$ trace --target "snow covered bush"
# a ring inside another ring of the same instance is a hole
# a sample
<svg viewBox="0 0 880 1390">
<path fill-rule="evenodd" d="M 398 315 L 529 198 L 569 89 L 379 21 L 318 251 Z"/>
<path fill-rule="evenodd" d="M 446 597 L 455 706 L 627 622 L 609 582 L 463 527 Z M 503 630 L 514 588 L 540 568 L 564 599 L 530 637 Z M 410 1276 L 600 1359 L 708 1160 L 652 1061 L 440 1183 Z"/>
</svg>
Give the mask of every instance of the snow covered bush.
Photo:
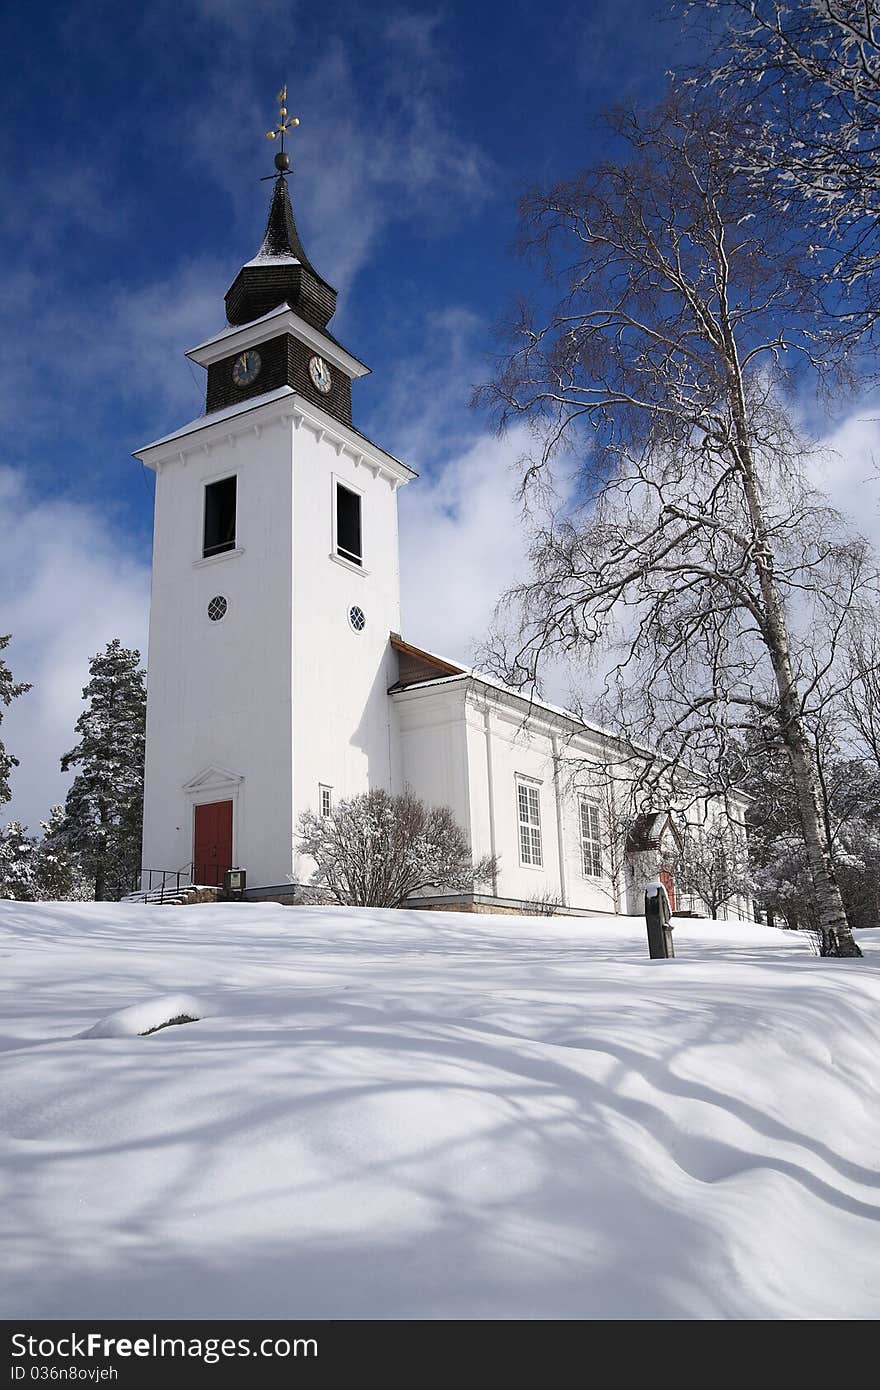
<svg viewBox="0 0 880 1390">
<path fill-rule="evenodd" d="M 36 841 L 18 821 L 11 820 L 0 831 L 0 898 L 28 901 L 34 901 L 38 896 L 35 875 L 35 862 Z"/>
<path fill-rule="evenodd" d="M 380 788 L 340 802 L 326 817 L 304 812 L 299 821 L 298 849 L 316 863 L 311 884 L 324 889 L 339 904 L 391 908 L 401 906 L 408 898 L 431 891 L 471 891 L 475 885 L 490 881 L 497 865 L 488 856 L 474 865 L 467 839 L 447 807 L 429 807 L 409 791 L 395 797 Z"/>
<path fill-rule="evenodd" d="M 92 898 L 92 888 L 86 877 L 79 856 L 71 846 L 66 813 L 61 805 L 56 805 L 51 809 L 48 820 L 41 822 L 42 836 L 37 842 L 34 855 L 34 874 L 38 899 L 54 901 L 84 901 Z"/>
<path fill-rule="evenodd" d="M 77 856 L 68 848 L 64 812 L 59 805 L 52 809 L 48 821 L 41 822 L 42 836 L 38 838 L 28 834 L 27 828 L 14 819 L 0 829 L 0 898 L 28 901 L 89 900 L 92 894 Z"/>
</svg>

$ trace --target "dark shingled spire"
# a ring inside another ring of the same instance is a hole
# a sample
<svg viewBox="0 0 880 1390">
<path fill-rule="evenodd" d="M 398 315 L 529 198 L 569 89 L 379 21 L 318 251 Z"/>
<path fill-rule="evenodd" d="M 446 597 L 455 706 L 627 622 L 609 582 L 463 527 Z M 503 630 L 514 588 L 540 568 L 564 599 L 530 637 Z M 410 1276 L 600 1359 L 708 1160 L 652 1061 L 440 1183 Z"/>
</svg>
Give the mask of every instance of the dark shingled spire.
<svg viewBox="0 0 880 1390">
<path fill-rule="evenodd" d="M 308 259 L 298 234 L 285 176 L 280 173 L 275 182 L 264 241 L 256 257 L 242 268 L 226 295 L 227 318 L 230 324 L 237 325 L 253 321 L 285 302 L 313 327 L 325 329 L 335 310 L 336 292 L 315 270 Z"/>
<path fill-rule="evenodd" d="M 283 256 L 292 256 L 315 274 L 302 245 L 296 226 L 288 190 L 286 178 L 279 175 L 275 182 L 264 241 L 258 254 L 259 257 Z"/>
</svg>

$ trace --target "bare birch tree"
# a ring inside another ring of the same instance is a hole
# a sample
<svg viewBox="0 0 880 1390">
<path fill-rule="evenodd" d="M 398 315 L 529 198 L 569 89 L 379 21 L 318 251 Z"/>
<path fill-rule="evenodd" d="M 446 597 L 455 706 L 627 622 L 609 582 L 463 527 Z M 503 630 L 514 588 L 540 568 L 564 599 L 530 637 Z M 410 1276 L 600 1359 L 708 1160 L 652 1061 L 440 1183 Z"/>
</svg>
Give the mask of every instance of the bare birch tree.
<svg viewBox="0 0 880 1390">
<path fill-rule="evenodd" d="M 843 698 L 845 714 L 858 744 L 873 761 L 880 773 L 880 623 L 875 622 L 860 634 L 859 641 L 850 646 L 847 654 L 849 676 Z"/>
<path fill-rule="evenodd" d="M 726 101 L 732 94 L 739 107 L 734 158 L 762 193 L 812 226 L 811 246 L 825 291 L 825 308 L 835 337 L 851 340 L 880 323 L 880 51 L 880 0 L 684 0 L 676 6 L 707 21 L 712 54 L 707 70 L 692 79 Z"/>
<path fill-rule="evenodd" d="M 509 683 L 538 689 L 544 663 L 593 655 L 615 641 L 623 648 L 608 680 L 605 713 L 635 746 L 650 744 L 660 756 L 633 763 L 644 798 L 702 786 L 722 794 L 742 776 L 742 732 L 758 718 L 772 723 L 790 761 L 823 946 L 829 954 L 860 955 L 847 922 L 827 843 L 808 715 L 826 668 L 834 659 L 852 613 L 875 583 L 866 544 L 846 537 L 837 514 L 804 480 L 802 445 L 779 390 L 786 359 L 813 362 L 814 287 L 790 228 L 731 165 L 729 119 L 674 97 L 651 116 L 620 115 L 612 132 L 629 146 L 628 157 L 523 199 L 524 248 L 541 257 L 558 301 L 543 312 L 524 307 L 513 330 L 513 344 L 495 380 L 478 394 L 497 410 L 501 425 L 524 418 L 533 424 L 537 448 L 524 465 L 524 490 L 545 478 L 559 450 L 581 446 L 580 510 L 535 529 L 530 578 L 509 594 L 488 657 Z"/>
</svg>

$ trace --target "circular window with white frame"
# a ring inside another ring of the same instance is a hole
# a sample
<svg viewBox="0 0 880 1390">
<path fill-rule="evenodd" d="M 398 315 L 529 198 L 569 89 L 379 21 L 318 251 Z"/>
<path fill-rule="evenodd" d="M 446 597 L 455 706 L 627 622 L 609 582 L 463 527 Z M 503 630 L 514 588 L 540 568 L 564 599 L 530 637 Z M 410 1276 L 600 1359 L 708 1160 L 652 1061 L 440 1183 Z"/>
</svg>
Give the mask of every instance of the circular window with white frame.
<svg viewBox="0 0 880 1390">
<path fill-rule="evenodd" d="M 354 632 L 359 633 L 364 630 L 366 623 L 366 619 L 364 611 L 359 606 L 355 605 L 350 608 L 348 614 L 348 622 Z"/>
<path fill-rule="evenodd" d="M 220 622 L 226 615 L 228 611 L 228 601 L 224 595 L 215 595 L 209 602 L 207 606 L 207 616 L 212 623 Z"/>
</svg>

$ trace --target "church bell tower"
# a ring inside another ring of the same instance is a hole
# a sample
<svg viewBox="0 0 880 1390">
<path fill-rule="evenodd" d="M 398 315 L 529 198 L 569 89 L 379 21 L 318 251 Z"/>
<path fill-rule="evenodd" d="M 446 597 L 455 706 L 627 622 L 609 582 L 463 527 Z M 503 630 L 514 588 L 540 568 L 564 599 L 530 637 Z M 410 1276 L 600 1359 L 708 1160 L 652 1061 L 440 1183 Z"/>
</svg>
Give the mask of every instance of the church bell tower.
<svg viewBox="0 0 880 1390">
<path fill-rule="evenodd" d="M 134 454 L 157 474 L 149 648 L 143 866 L 147 870 L 191 872 L 193 882 L 221 885 L 226 868 L 246 869 L 249 888 L 282 891 L 308 874 L 295 849 L 296 824 L 303 810 L 326 811 L 338 799 L 397 782 L 389 689 L 398 674 L 389 636 L 400 629 L 396 490 L 416 475 L 358 431 L 352 419 L 352 383 L 369 370 L 329 332 L 337 293 L 310 262 L 298 233 L 288 185 L 291 170 L 283 138 L 298 121 L 288 116 L 283 88 L 278 121 L 270 137 L 280 141 L 265 237 L 257 254 L 240 268 L 225 297 L 226 327 L 186 354 L 206 370 L 206 413 Z"/>
</svg>

